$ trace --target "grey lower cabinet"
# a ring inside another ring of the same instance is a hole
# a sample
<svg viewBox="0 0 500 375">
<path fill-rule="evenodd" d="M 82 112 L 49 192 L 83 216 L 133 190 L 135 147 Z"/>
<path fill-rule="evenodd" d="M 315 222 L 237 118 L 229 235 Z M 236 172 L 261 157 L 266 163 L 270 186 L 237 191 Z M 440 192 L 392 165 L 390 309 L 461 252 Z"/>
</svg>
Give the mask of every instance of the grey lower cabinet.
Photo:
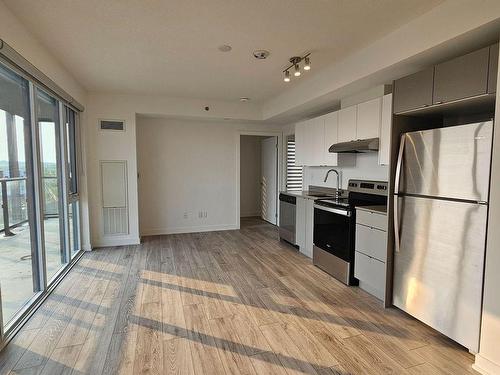
<svg viewBox="0 0 500 375">
<path fill-rule="evenodd" d="M 451 101 L 479 95 L 487 93 L 490 47 L 486 47 L 481 49 L 437 65 L 435 66 L 434 81 L 433 104 L 439 104 Z"/>
<path fill-rule="evenodd" d="M 430 68 L 399 79 L 394 82 L 394 89 L 393 98 L 394 96 L 393 109 L 394 113 L 398 113 L 426 107 L 432 105 L 433 95 L 433 83 L 434 67 Z"/>
<path fill-rule="evenodd" d="M 359 282 L 359 287 L 381 300 L 385 299 L 386 277 L 387 243 L 387 216 L 385 213 L 372 210 L 368 208 L 357 208 L 356 211 L 355 267 L 354 273 Z"/>
</svg>

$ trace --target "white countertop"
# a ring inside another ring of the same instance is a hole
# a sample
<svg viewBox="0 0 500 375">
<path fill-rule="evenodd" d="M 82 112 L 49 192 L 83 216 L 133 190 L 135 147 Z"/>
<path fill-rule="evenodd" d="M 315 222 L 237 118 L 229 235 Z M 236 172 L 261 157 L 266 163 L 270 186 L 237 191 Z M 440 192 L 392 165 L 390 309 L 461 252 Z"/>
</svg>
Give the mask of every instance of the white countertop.
<svg viewBox="0 0 500 375">
<path fill-rule="evenodd" d="M 318 193 L 311 193 L 308 191 L 283 191 L 280 193 L 285 194 L 291 196 L 304 198 L 306 199 L 310 199 L 314 200 L 323 199 L 333 198 L 335 196 L 333 195 L 327 195 L 317 196 Z"/>
</svg>

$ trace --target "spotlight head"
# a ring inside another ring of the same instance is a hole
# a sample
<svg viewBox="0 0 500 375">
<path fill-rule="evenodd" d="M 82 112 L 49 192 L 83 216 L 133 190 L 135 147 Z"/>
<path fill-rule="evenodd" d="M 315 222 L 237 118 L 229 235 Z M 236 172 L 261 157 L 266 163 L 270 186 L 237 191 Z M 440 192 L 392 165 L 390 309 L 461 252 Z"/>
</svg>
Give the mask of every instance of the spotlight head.
<svg viewBox="0 0 500 375">
<path fill-rule="evenodd" d="M 301 75 L 300 68 L 298 64 L 295 64 L 295 69 L 294 76 L 298 77 L 299 76 Z"/>
<path fill-rule="evenodd" d="M 304 61 L 305 60 L 304 68 L 303 69 L 307 71 L 311 69 L 310 63 L 310 59 L 309 57 L 305 57 Z"/>
</svg>

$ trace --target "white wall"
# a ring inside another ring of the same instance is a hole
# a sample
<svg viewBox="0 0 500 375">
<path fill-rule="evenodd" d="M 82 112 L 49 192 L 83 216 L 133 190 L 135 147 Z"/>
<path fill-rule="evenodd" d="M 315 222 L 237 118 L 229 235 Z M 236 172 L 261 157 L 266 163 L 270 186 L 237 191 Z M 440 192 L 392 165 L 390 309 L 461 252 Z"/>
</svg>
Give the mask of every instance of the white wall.
<svg viewBox="0 0 500 375">
<path fill-rule="evenodd" d="M 341 160 L 338 167 L 332 167 L 341 173 L 341 184 L 343 189 L 347 189 L 348 179 L 357 179 L 376 180 L 387 181 L 388 177 L 388 167 L 378 165 L 378 153 L 365 153 L 367 154 L 347 155 L 354 159 L 355 164 L 350 161 L 343 164 Z M 336 187 L 336 175 L 331 173 L 326 183 L 323 182 L 326 173 L 330 167 L 305 167 L 304 169 L 303 182 L 303 186 L 306 191 L 309 185 Z M 342 155 L 338 156 L 342 159 Z"/>
<path fill-rule="evenodd" d="M 37 68 L 78 101 L 86 107 L 87 101 L 87 93 L 85 89 L 59 62 L 50 52 L 47 48 L 38 41 L 24 26 L 10 10 L 5 6 L 4 2 L 0 0 L 0 37 Z M 79 183 L 80 189 L 82 224 L 82 245 L 84 249 L 89 250 L 90 246 L 89 216 L 88 207 L 89 206 L 87 188 L 86 157 L 85 159 L 86 146 L 85 131 L 82 131 L 82 164 L 80 172 L 80 179 Z M 86 124 L 86 112 L 80 113 L 80 123 L 83 130 Z"/>
<path fill-rule="evenodd" d="M 249 136 L 243 135 L 240 139 L 240 217 L 261 216 L 261 204 L 262 200 L 261 191 L 261 140 L 264 138 L 257 136 Z"/>
<path fill-rule="evenodd" d="M 232 125 L 201 122 L 161 119 L 137 118 L 137 145 L 139 180 L 140 221 L 141 235 L 147 235 L 236 228 L 236 190 L 235 138 Z M 199 218 L 199 211 L 207 212 L 207 217 Z"/>
<path fill-rule="evenodd" d="M 500 112 L 500 101 L 497 95 L 496 106 L 496 115 L 494 125 L 494 133 L 490 193 L 485 269 L 482 323 L 479 354 L 476 356 L 475 369 L 485 374 L 500 374 L 500 295 L 499 291 L 500 281 L 500 272 L 499 274 L 500 263 L 500 223 L 500 119 L 498 115 Z M 497 83 L 497 94 L 500 92 L 500 74 Z"/>
</svg>

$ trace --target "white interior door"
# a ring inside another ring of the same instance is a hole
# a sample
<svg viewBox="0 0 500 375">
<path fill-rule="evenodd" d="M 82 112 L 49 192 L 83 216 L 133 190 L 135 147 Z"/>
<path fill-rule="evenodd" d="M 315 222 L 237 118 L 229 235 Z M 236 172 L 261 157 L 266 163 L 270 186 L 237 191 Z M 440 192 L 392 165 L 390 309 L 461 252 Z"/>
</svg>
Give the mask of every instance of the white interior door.
<svg viewBox="0 0 500 375">
<path fill-rule="evenodd" d="M 261 143 L 261 190 L 262 198 L 261 202 L 262 208 L 262 219 L 263 219 L 275 225 L 277 224 L 277 194 L 278 196 L 277 187 L 277 137 L 268 137 L 270 138 L 263 139 Z"/>
</svg>

